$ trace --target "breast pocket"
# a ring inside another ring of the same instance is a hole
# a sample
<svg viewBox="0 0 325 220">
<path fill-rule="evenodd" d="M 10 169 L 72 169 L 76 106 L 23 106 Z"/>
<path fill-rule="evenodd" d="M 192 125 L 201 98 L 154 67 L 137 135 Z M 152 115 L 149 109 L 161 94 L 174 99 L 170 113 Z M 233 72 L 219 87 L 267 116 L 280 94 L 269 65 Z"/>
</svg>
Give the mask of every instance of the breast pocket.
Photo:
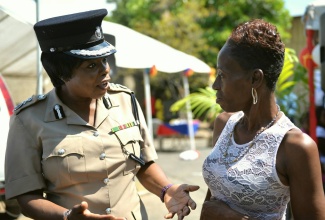
<svg viewBox="0 0 325 220">
<path fill-rule="evenodd" d="M 115 132 L 115 134 L 119 140 L 121 144 L 122 150 L 124 154 L 126 165 L 125 164 L 124 175 L 126 175 L 132 173 L 136 173 L 140 168 L 140 163 L 136 162 L 137 161 L 131 159 L 129 156 L 130 153 L 134 154 L 136 157 L 141 158 L 141 153 L 140 155 L 141 149 L 140 142 L 143 142 L 143 140 L 140 133 L 139 128 L 135 126 L 136 127 L 132 127 Z"/>
<path fill-rule="evenodd" d="M 78 183 L 87 182 L 88 178 L 86 168 L 86 164 L 83 150 L 82 141 L 81 137 L 56 137 L 44 141 L 43 146 L 42 165 L 44 177 L 58 187 L 59 186 L 65 186 Z"/>
</svg>

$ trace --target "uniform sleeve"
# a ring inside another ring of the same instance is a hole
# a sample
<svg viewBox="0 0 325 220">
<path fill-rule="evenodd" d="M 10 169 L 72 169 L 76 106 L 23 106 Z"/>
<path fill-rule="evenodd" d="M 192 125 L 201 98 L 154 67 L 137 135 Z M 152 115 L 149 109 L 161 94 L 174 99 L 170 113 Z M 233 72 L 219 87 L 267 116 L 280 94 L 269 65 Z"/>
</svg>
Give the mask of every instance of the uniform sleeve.
<svg viewBox="0 0 325 220">
<path fill-rule="evenodd" d="M 21 121 L 17 115 L 13 115 L 10 120 L 10 126 L 8 136 L 6 152 L 5 163 L 5 169 L 6 199 L 9 199 L 27 192 L 33 191 L 39 189 L 45 188 L 45 183 L 42 175 L 41 168 L 41 150 L 37 147 L 36 140 L 33 139 L 29 132 L 33 132 L 24 126 Z"/>
<path fill-rule="evenodd" d="M 142 110 L 137 100 L 137 104 L 139 116 L 141 130 L 141 134 L 144 141 L 145 142 L 141 143 L 141 156 L 144 161 L 145 159 L 145 162 L 153 161 L 157 159 L 159 159 L 158 158 L 153 142 L 151 135 L 149 133 L 145 118 L 144 117 Z"/>
</svg>

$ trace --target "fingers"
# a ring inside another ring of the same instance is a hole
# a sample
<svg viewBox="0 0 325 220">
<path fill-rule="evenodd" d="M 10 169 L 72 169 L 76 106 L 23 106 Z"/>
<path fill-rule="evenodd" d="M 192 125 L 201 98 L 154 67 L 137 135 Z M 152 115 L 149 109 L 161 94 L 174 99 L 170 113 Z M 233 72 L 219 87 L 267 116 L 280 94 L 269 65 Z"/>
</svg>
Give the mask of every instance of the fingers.
<svg viewBox="0 0 325 220">
<path fill-rule="evenodd" d="M 197 191 L 200 187 L 197 185 L 186 185 L 185 190 L 190 192 Z"/>
<path fill-rule="evenodd" d="M 174 217 L 175 213 L 170 212 L 163 217 L 166 219 L 172 219 Z"/>
<path fill-rule="evenodd" d="M 184 205 L 182 212 L 182 216 L 186 216 L 190 214 L 191 211 L 189 207 L 185 206 Z"/>
<path fill-rule="evenodd" d="M 82 201 L 80 205 L 83 209 L 84 210 L 88 209 L 88 203 L 84 201 Z"/>
<path fill-rule="evenodd" d="M 180 210 L 177 212 L 178 220 L 182 220 L 184 218 L 183 214 L 183 210 Z"/>
<path fill-rule="evenodd" d="M 188 204 L 189 207 L 193 210 L 195 210 L 197 205 L 196 204 L 194 201 L 195 200 L 189 199 Z"/>
<path fill-rule="evenodd" d="M 86 210 L 88 209 L 88 203 L 84 201 L 82 202 L 80 203 L 82 204 L 75 205 L 72 210 L 72 212 L 77 213 L 82 213 Z"/>
</svg>

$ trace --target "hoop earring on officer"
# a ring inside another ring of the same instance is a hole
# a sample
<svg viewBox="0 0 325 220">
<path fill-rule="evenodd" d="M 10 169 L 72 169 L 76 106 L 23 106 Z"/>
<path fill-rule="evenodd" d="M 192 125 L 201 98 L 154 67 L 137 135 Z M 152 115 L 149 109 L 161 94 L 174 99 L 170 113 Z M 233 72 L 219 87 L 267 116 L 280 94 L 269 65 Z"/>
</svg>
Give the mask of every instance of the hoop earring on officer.
<svg viewBox="0 0 325 220">
<path fill-rule="evenodd" d="M 253 88 L 252 87 L 252 92 L 253 104 L 255 105 L 257 103 L 258 99 L 257 91 Z"/>
</svg>

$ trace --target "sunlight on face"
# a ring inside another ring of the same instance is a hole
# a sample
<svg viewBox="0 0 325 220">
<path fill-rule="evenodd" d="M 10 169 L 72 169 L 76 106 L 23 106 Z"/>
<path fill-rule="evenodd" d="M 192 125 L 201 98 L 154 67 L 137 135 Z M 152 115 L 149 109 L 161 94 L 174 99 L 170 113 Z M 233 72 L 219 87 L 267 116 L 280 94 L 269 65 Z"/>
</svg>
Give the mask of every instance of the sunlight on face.
<svg viewBox="0 0 325 220">
<path fill-rule="evenodd" d="M 102 58 L 85 60 L 80 66 L 73 70 L 72 76 L 69 81 L 65 82 L 65 86 L 68 93 L 72 96 L 82 98 L 87 98 L 96 99 L 100 98 L 105 95 L 109 85 L 110 75 L 109 77 L 110 68 L 107 61 L 107 57 Z"/>
</svg>

